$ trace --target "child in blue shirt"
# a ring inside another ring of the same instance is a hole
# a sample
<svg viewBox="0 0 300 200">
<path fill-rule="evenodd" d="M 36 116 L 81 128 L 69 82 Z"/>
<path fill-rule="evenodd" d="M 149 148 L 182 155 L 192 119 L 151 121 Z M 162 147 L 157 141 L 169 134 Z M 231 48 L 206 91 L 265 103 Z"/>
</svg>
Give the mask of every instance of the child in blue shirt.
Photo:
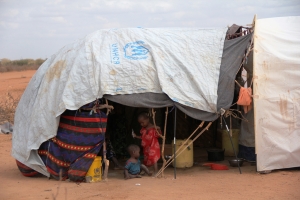
<svg viewBox="0 0 300 200">
<path fill-rule="evenodd" d="M 124 173 L 124 178 L 126 179 L 137 178 L 141 178 L 141 174 L 140 176 L 141 171 L 145 171 L 146 174 L 150 176 L 153 174 L 151 173 L 150 173 L 148 169 L 145 165 L 141 164 L 140 160 L 138 159 L 140 155 L 140 147 L 133 144 L 128 147 L 128 152 L 130 155 L 131 156 L 126 162 Z"/>
</svg>

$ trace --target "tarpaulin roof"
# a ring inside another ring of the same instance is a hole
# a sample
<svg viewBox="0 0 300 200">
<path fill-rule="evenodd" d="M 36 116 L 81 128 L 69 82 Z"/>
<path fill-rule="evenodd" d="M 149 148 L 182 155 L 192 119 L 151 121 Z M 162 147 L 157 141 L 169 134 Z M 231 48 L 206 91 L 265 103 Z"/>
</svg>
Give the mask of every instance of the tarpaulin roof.
<svg viewBox="0 0 300 200">
<path fill-rule="evenodd" d="M 235 76 L 238 70 L 246 48 L 249 42 L 251 35 L 224 42 L 227 28 L 211 29 L 148 29 L 134 28 L 132 29 L 123 29 L 101 30 L 93 33 L 80 40 L 66 46 L 46 61 L 38 70 L 31 80 L 22 97 L 16 110 L 12 154 L 16 159 L 29 167 L 46 175 L 47 171 L 38 156 L 36 151 L 42 143 L 56 135 L 60 114 L 67 109 L 76 110 L 86 104 L 104 96 L 109 99 L 129 106 L 154 107 L 161 107 L 175 105 L 193 118 L 209 121 L 216 119 L 220 108 L 228 109 L 232 102 Z"/>
<path fill-rule="evenodd" d="M 224 46 L 221 64 L 220 69 L 220 74 L 218 79 L 217 100 L 217 111 L 220 111 L 220 108 L 229 109 L 232 104 L 235 82 L 234 84 L 235 77 L 240 65 L 247 46 L 251 40 L 252 34 L 251 34 L 231 40 L 227 40 L 224 42 Z M 157 108 L 169 106 L 175 106 L 182 111 L 191 117 L 197 119 L 207 121 L 212 121 L 218 118 L 219 113 L 215 112 L 209 112 L 202 110 L 197 109 L 175 102 L 165 94 L 149 93 L 138 93 L 140 94 L 122 95 L 104 95 L 104 97 L 115 102 L 123 104 L 129 106 L 136 107 Z"/>
</svg>

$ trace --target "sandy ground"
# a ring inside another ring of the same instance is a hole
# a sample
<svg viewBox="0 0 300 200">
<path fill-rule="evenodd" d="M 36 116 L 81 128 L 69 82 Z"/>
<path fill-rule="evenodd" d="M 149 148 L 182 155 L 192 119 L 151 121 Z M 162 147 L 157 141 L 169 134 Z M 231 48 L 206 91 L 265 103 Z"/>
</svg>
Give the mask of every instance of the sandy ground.
<svg viewBox="0 0 300 200">
<path fill-rule="evenodd" d="M 5 96 L 7 92 L 9 92 L 13 94 L 15 98 L 21 95 L 32 77 L 36 71 L 34 70 L 27 70 L 29 71 L 10 72 L 4 73 L 0 73 L 0 100 Z"/>
<path fill-rule="evenodd" d="M 77 184 L 72 182 L 49 180 L 45 177 L 31 178 L 22 176 L 10 154 L 11 150 L 11 142 L 12 135 L 6 135 L 0 134 L 0 199 L 106 199 L 252 199 L 278 199 L 282 200 L 291 199 L 300 199 L 300 169 L 280 170 L 274 171 L 269 174 L 260 174 L 256 173 L 256 166 L 249 163 L 244 163 L 242 170 L 242 174 L 239 174 L 238 168 L 229 167 L 229 170 L 217 171 L 201 165 L 206 162 L 207 157 L 204 151 L 195 148 L 195 163 L 193 167 L 184 169 L 177 169 L 177 178 L 174 179 L 172 166 L 167 169 L 165 178 L 160 178 L 144 177 L 139 179 L 123 180 L 122 171 L 116 170 L 109 170 L 108 181 L 95 183 L 83 183 Z M 0 95 L 8 89 L 16 95 L 21 95 L 28 82 L 34 73 L 34 71 L 27 71 L 23 72 L 18 72 L 0 73 Z M 227 158 L 222 163 L 228 165 Z"/>
</svg>

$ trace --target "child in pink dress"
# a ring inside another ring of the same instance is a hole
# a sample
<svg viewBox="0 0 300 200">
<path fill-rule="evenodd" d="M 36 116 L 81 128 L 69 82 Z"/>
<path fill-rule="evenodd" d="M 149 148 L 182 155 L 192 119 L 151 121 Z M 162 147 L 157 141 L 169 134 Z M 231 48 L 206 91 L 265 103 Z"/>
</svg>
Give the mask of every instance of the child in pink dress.
<svg viewBox="0 0 300 200">
<path fill-rule="evenodd" d="M 141 131 L 140 129 L 141 136 L 137 136 L 137 135 L 133 133 L 133 137 L 141 139 L 141 145 L 143 148 L 144 158 L 144 162 L 143 162 L 147 167 L 152 166 L 154 166 L 154 174 L 158 171 L 157 162 L 160 158 L 160 146 L 158 140 L 159 135 L 160 133 L 161 136 L 161 131 L 159 127 L 158 126 L 156 131 L 154 126 L 150 121 L 149 113 L 145 112 L 142 112 L 138 117 L 139 122 L 142 127 Z M 157 131 L 159 132 L 159 134 L 158 135 Z"/>
</svg>

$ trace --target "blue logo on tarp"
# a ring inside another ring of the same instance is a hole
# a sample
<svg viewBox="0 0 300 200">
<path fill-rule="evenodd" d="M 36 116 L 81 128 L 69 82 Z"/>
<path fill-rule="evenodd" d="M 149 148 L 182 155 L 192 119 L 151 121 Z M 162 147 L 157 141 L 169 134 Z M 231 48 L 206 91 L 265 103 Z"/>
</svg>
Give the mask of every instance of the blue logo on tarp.
<svg viewBox="0 0 300 200">
<path fill-rule="evenodd" d="M 120 64 L 120 58 L 118 45 L 115 43 L 113 44 L 112 44 L 110 48 L 111 50 L 111 63 L 116 64 Z"/>
<path fill-rule="evenodd" d="M 135 42 L 126 44 L 124 48 L 125 58 L 132 60 L 136 60 L 147 59 L 149 51 L 144 45 L 144 42 L 142 41 L 137 41 Z"/>
</svg>

